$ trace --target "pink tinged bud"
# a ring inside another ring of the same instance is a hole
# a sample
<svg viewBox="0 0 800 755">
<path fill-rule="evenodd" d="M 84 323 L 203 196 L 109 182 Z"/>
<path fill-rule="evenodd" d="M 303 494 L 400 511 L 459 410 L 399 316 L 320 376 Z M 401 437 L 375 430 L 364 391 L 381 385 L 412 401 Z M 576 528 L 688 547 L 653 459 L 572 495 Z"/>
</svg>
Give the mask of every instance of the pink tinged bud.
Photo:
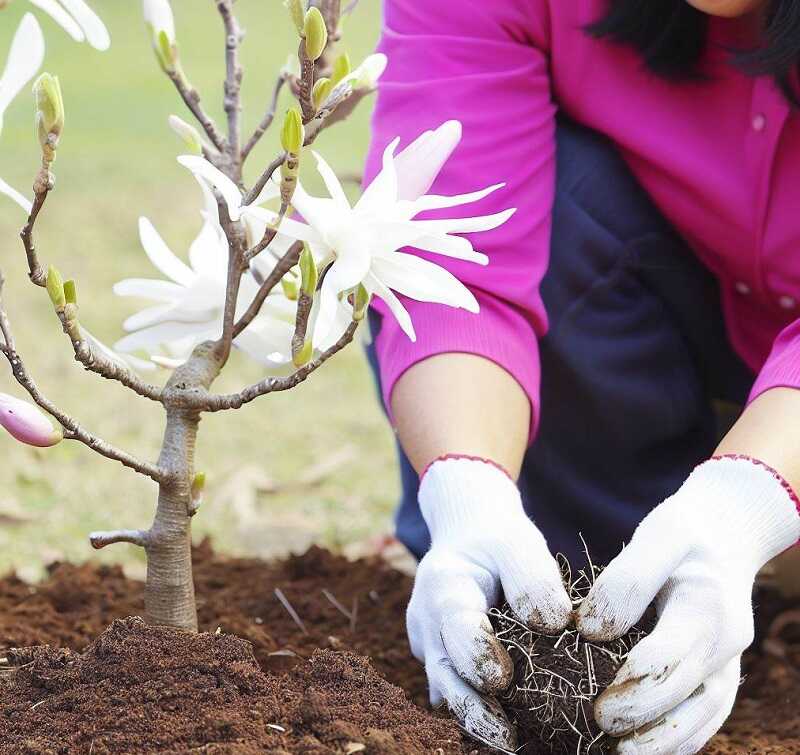
<svg viewBox="0 0 800 755">
<path fill-rule="evenodd" d="M 57 444 L 64 438 L 61 428 L 55 429 L 48 418 L 39 411 L 36 407 L 29 403 L 9 395 L 0 393 L 0 423 L 16 440 L 29 445 L 40 447 L 49 447 Z"/>
</svg>

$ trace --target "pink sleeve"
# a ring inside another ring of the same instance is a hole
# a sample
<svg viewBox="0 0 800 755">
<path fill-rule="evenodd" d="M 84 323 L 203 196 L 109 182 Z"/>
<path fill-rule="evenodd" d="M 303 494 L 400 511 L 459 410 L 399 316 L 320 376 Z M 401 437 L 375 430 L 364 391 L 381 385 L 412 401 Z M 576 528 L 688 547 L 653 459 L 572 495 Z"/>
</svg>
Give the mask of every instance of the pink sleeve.
<svg viewBox="0 0 800 755">
<path fill-rule="evenodd" d="M 456 208 L 465 215 L 490 214 L 513 206 L 519 209 L 504 226 L 470 237 L 476 249 L 489 255 L 488 267 L 414 250 L 418 254 L 448 269 L 474 292 L 482 309 L 478 315 L 441 305 L 404 300 L 415 325 L 418 340 L 412 344 L 380 301 L 375 303 L 383 322 L 376 341 L 384 399 L 388 410 L 393 387 L 403 372 L 420 360 L 445 352 L 466 352 L 489 358 L 509 372 L 525 390 L 532 404 L 532 439 L 538 422 L 540 371 L 537 340 L 546 330 L 547 322 L 538 287 L 547 266 L 554 185 L 554 106 L 551 99 L 547 56 L 549 19 L 545 0 L 436 0 L 386 0 L 384 26 L 379 49 L 388 56 L 388 67 L 380 82 L 365 180 L 370 180 L 379 170 L 383 148 L 396 136 L 401 136 L 401 148 L 423 132 L 453 118 L 463 123 L 463 139 L 435 181 L 430 194 L 461 194 L 504 181 L 507 186 L 474 205 Z"/>
<path fill-rule="evenodd" d="M 772 350 L 767 360 L 761 370 L 754 384 L 749 397 L 749 403 L 769 389 L 777 387 L 787 387 L 800 389 L 800 318 L 785 328 L 774 341 Z"/>
</svg>

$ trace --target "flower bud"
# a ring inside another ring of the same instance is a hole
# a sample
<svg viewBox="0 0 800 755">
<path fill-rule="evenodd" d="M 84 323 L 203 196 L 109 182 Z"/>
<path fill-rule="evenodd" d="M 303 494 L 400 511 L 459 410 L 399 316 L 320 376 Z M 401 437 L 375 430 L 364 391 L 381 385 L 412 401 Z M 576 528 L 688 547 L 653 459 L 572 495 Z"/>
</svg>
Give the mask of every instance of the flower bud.
<svg viewBox="0 0 800 755">
<path fill-rule="evenodd" d="M 205 488 L 206 480 L 206 474 L 203 472 L 199 472 L 194 475 L 191 486 L 191 497 L 195 499 L 199 498 L 202 494 Z"/>
<path fill-rule="evenodd" d="M 293 364 L 299 368 L 307 364 L 311 359 L 313 355 L 313 342 L 309 339 L 304 342 L 303 346 L 293 357 Z"/>
<path fill-rule="evenodd" d="M 299 260 L 299 265 L 301 273 L 302 289 L 308 296 L 313 296 L 317 286 L 318 278 L 318 269 L 312 253 L 308 245 L 304 244 Z"/>
<path fill-rule="evenodd" d="M 363 320 L 370 302 L 371 296 L 363 284 L 359 284 L 353 295 L 353 309 L 352 320 L 359 322 Z"/>
<path fill-rule="evenodd" d="M 305 133 L 301 115 L 299 110 L 293 107 L 287 110 L 282 127 L 280 136 L 283 149 L 289 154 L 298 155 L 305 141 Z"/>
<path fill-rule="evenodd" d="M 297 301 L 299 293 L 297 282 L 289 276 L 286 276 L 280 280 L 286 298 L 291 301 Z"/>
<path fill-rule="evenodd" d="M 62 95 L 58 77 L 44 72 L 37 79 L 33 87 L 33 91 L 35 100 L 37 133 L 40 144 L 44 150 L 55 150 L 64 127 L 64 108 Z"/>
<path fill-rule="evenodd" d="M 328 97 L 333 88 L 333 83 L 331 79 L 325 78 L 324 77 L 317 80 L 314 85 L 312 95 L 312 99 L 315 109 L 319 110 Z"/>
<path fill-rule="evenodd" d="M 351 73 L 351 63 L 348 54 L 345 52 L 336 58 L 333 65 L 331 77 L 331 81 L 334 86 Z"/>
<path fill-rule="evenodd" d="M 68 280 L 63 283 L 63 288 L 65 299 L 65 303 L 68 305 L 77 305 L 77 298 L 76 285 L 74 280 Z"/>
<path fill-rule="evenodd" d="M 174 16 L 169 0 L 143 0 L 143 10 L 145 22 L 151 36 L 151 43 L 160 65 L 165 72 L 171 73 L 176 70 L 178 58 L 175 34 Z"/>
<path fill-rule="evenodd" d="M 305 15 L 304 24 L 305 49 L 307 55 L 310 60 L 315 61 L 321 56 L 327 44 L 328 36 L 327 29 L 323 17 L 318 8 L 312 6 Z"/>
<path fill-rule="evenodd" d="M 296 28 L 298 33 L 302 36 L 304 32 L 304 21 L 306 10 L 306 4 L 305 0 L 285 0 L 284 4 L 289 11 L 290 17 Z"/>
<path fill-rule="evenodd" d="M 0 393 L 0 423 L 16 440 L 29 445 L 40 447 L 48 447 L 58 444 L 63 438 L 63 431 L 60 427 L 56 429 L 47 417 L 42 414 L 35 406 L 9 395 Z"/>
<path fill-rule="evenodd" d="M 197 130 L 187 122 L 175 115 L 169 115 L 168 122 L 173 131 L 182 139 L 188 150 L 194 154 L 201 155 L 203 152 L 204 144 L 202 138 Z"/>
<path fill-rule="evenodd" d="M 46 283 L 46 290 L 57 313 L 62 313 L 66 305 L 66 300 L 63 279 L 60 273 L 55 267 L 51 265 L 48 271 Z"/>
</svg>

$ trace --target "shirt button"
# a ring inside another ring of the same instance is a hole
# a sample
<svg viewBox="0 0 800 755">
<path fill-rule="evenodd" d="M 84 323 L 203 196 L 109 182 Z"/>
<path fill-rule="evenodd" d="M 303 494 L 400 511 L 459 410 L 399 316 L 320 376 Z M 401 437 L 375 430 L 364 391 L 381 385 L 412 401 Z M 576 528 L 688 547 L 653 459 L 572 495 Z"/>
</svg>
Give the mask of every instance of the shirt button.
<svg viewBox="0 0 800 755">
<path fill-rule="evenodd" d="M 791 296 L 785 295 L 780 297 L 778 301 L 779 305 L 782 309 L 789 310 L 795 309 L 797 302 L 795 298 Z"/>
<path fill-rule="evenodd" d="M 762 114 L 759 113 L 754 116 L 752 121 L 752 125 L 753 129 L 757 132 L 762 132 L 766 125 L 766 117 Z"/>
<path fill-rule="evenodd" d="M 742 281 L 735 282 L 735 290 L 740 294 L 744 295 L 748 295 L 751 291 L 750 286 L 746 283 Z"/>
</svg>

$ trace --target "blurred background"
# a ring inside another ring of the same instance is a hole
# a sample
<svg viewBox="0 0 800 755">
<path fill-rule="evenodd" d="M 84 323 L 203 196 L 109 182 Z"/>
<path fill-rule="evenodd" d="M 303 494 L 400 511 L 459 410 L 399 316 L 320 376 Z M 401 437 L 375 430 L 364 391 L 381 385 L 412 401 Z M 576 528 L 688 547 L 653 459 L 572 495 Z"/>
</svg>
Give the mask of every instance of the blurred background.
<svg viewBox="0 0 800 755">
<path fill-rule="evenodd" d="M 127 277 L 160 277 L 143 253 L 137 235 L 137 217 L 148 216 L 175 253 L 183 258 L 200 227 L 200 193 L 195 181 L 174 159 L 184 150 L 166 123 L 170 113 L 192 120 L 154 59 L 138 1 L 91 0 L 112 35 L 112 48 L 104 54 L 74 42 L 43 13 L 36 12 L 48 43 L 44 69 L 61 77 L 67 119 L 55 166 L 56 186 L 37 227 L 40 257 L 77 281 L 82 324 L 110 345 L 122 335 L 121 324 L 142 302 L 113 296 L 112 283 Z M 355 555 L 377 536 L 391 531 L 391 513 L 398 490 L 391 432 L 382 415 L 361 346 L 355 343 L 293 391 L 266 397 L 236 412 L 207 415 L 201 424 L 196 464 L 209 479 L 204 505 L 193 524 L 196 539 L 210 533 L 217 549 L 230 553 L 270 556 L 303 549 L 313 541 Z M 120 561 L 133 576 L 144 572 L 141 550 L 124 544 L 96 553 L 87 545 L 90 530 L 149 527 L 155 503 L 155 484 L 68 441 L 50 450 L 31 450 L 0 434 L 0 574 L 15 568 L 24 578 L 33 579 L 53 559 Z M 29 284 L 18 232 L 25 219 L 16 204 L 0 197 L 0 261 L 7 277 L 5 299 L 21 352 L 41 389 L 91 431 L 144 458 L 156 458 L 163 429 L 161 407 L 81 369 L 43 291 Z M 246 34 L 243 49 L 243 132 L 248 136 L 264 112 L 278 69 L 297 48 L 282 0 L 238 0 L 236 10 Z M 207 110 L 221 122 L 224 34 L 212 0 L 173 0 L 179 47 L 186 74 L 200 92 Z M 34 135 L 32 100 L 23 93 L 7 111 L 0 146 L 0 176 L 28 195 L 40 152 Z M 367 146 L 371 98 L 345 123 L 323 133 L 315 144 L 341 177 L 358 177 Z M 356 66 L 375 46 L 379 20 L 378 0 L 363 0 L 346 22 L 342 45 Z M 263 377 L 260 367 L 236 353 L 214 388 L 229 392 Z M 0 15 L 0 49 L 4 58 L 21 16 L 33 7 L 25 0 L 14 0 Z M 277 153 L 277 129 L 268 133 L 249 159 L 247 175 L 251 181 Z M 4 362 L 0 368 L 0 391 L 23 396 Z M 287 107 L 291 96 L 284 90 L 278 112 Z M 316 191 L 313 174 L 306 181 Z"/>
</svg>

